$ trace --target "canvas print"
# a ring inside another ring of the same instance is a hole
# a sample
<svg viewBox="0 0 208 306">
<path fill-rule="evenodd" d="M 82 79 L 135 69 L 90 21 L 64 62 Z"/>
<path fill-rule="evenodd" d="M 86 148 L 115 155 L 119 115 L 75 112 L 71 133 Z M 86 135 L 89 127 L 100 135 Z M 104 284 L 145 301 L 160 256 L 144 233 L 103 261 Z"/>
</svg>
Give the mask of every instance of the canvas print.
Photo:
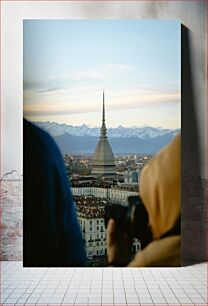
<svg viewBox="0 0 208 306">
<path fill-rule="evenodd" d="M 181 210 L 180 189 L 181 77 L 181 24 L 175 20 L 24 20 L 23 25 L 24 34 L 23 39 L 24 114 L 23 135 L 24 162 L 23 179 L 24 186 L 23 195 L 23 265 L 29 267 L 131 267 L 180 266 L 180 254 L 181 232 L 180 226 Z"/>
</svg>

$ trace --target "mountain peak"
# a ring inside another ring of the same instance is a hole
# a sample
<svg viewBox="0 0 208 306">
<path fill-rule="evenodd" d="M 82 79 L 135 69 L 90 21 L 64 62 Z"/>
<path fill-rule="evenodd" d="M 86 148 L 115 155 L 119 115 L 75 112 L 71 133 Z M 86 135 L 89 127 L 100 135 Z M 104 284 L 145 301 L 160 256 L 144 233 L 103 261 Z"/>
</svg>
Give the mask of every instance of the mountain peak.
<svg viewBox="0 0 208 306">
<path fill-rule="evenodd" d="M 159 136 L 163 136 L 167 134 L 172 134 L 174 135 L 180 131 L 180 129 L 170 130 L 172 129 L 166 129 L 159 127 L 158 128 L 145 125 L 141 127 L 134 126 L 132 127 L 125 127 L 121 125 L 115 128 L 108 128 L 108 138 L 129 138 L 134 137 L 142 139 L 150 139 L 155 138 Z M 99 127 L 94 127 L 84 124 L 77 126 L 70 125 L 64 124 L 60 124 L 52 122 L 36 122 L 35 124 L 47 131 L 47 132 L 53 136 L 60 136 L 64 134 L 68 134 L 74 136 L 84 136 L 99 137 L 100 129 Z"/>
</svg>

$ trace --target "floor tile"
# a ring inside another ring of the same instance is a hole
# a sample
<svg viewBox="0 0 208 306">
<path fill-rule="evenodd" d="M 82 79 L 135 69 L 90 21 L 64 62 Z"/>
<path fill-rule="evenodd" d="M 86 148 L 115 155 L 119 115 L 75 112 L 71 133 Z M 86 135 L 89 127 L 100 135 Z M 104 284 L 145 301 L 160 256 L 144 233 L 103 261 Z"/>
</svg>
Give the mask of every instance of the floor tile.
<svg viewBox="0 0 208 306">
<path fill-rule="evenodd" d="M 23 305 L 24 303 L 38 306 L 43 305 L 73 305 L 106 305 L 110 306 L 115 305 L 154 305 L 160 305 L 164 304 L 175 305 L 207 305 L 207 264 L 201 264 L 179 268 L 142 268 L 138 269 L 124 268 L 126 269 L 118 268 L 114 269 L 108 268 L 89 269 L 75 268 L 28 268 L 26 269 L 22 267 L 22 262 L 1 262 L 1 279 L 2 283 L 1 288 L 2 292 L 1 301 L 8 306 L 16 303 L 17 306 Z"/>
</svg>

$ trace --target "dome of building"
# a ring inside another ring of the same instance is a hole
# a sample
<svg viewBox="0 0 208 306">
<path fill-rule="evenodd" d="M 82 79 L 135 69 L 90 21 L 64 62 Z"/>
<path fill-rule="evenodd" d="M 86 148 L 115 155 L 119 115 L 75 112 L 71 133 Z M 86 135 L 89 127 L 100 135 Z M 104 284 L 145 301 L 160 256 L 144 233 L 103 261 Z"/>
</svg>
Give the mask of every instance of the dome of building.
<svg viewBox="0 0 208 306">
<path fill-rule="evenodd" d="M 114 157 L 112 149 L 108 141 L 107 136 L 107 130 L 105 124 L 105 111 L 104 96 L 104 92 L 103 94 L 103 112 L 102 125 L 100 131 L 100 139 L 97 145 L 93 156 L 92 163 L 92 169 L 91 173 L 95 175 L 104 176 L 110 176 L 115 175 L 115 168 Z"/>
</svg>

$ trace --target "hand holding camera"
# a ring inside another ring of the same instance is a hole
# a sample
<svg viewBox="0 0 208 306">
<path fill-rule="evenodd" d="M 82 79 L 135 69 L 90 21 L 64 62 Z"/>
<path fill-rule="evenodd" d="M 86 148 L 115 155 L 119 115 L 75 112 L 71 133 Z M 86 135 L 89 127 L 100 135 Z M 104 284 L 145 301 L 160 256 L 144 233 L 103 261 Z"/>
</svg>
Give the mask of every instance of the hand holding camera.
<svg viewBox="0 0 208 306">
<path fill-rule="evenodd" d="M 128 206 L 121 205 L 117 204 L 112 204 L 107 206 L 105 212 L 105 224 L 107 228 L 107 247 L 108 259 L 109 265 L 116 266 L 126 266 L 130 262 L 132 255 L 132 242 L 134 237 L 140 240 L 142 250 L 152 239 L 152 234 L 148 226 L 148 215 L 144 206 L 139 196 L 132 196 L 128 198 Z"/>
<path fill-rule="evenodd" d="M 119 230 L 119 226 L 114 219 L 110 219 L 108 223 L 107 230 L 107 248 L 108 262 L 108 266 L 116 266 L 120 267 L 127 266 L 131 259 L 131 252 L 132 240 L 126 233 Z"/>
</svg>

